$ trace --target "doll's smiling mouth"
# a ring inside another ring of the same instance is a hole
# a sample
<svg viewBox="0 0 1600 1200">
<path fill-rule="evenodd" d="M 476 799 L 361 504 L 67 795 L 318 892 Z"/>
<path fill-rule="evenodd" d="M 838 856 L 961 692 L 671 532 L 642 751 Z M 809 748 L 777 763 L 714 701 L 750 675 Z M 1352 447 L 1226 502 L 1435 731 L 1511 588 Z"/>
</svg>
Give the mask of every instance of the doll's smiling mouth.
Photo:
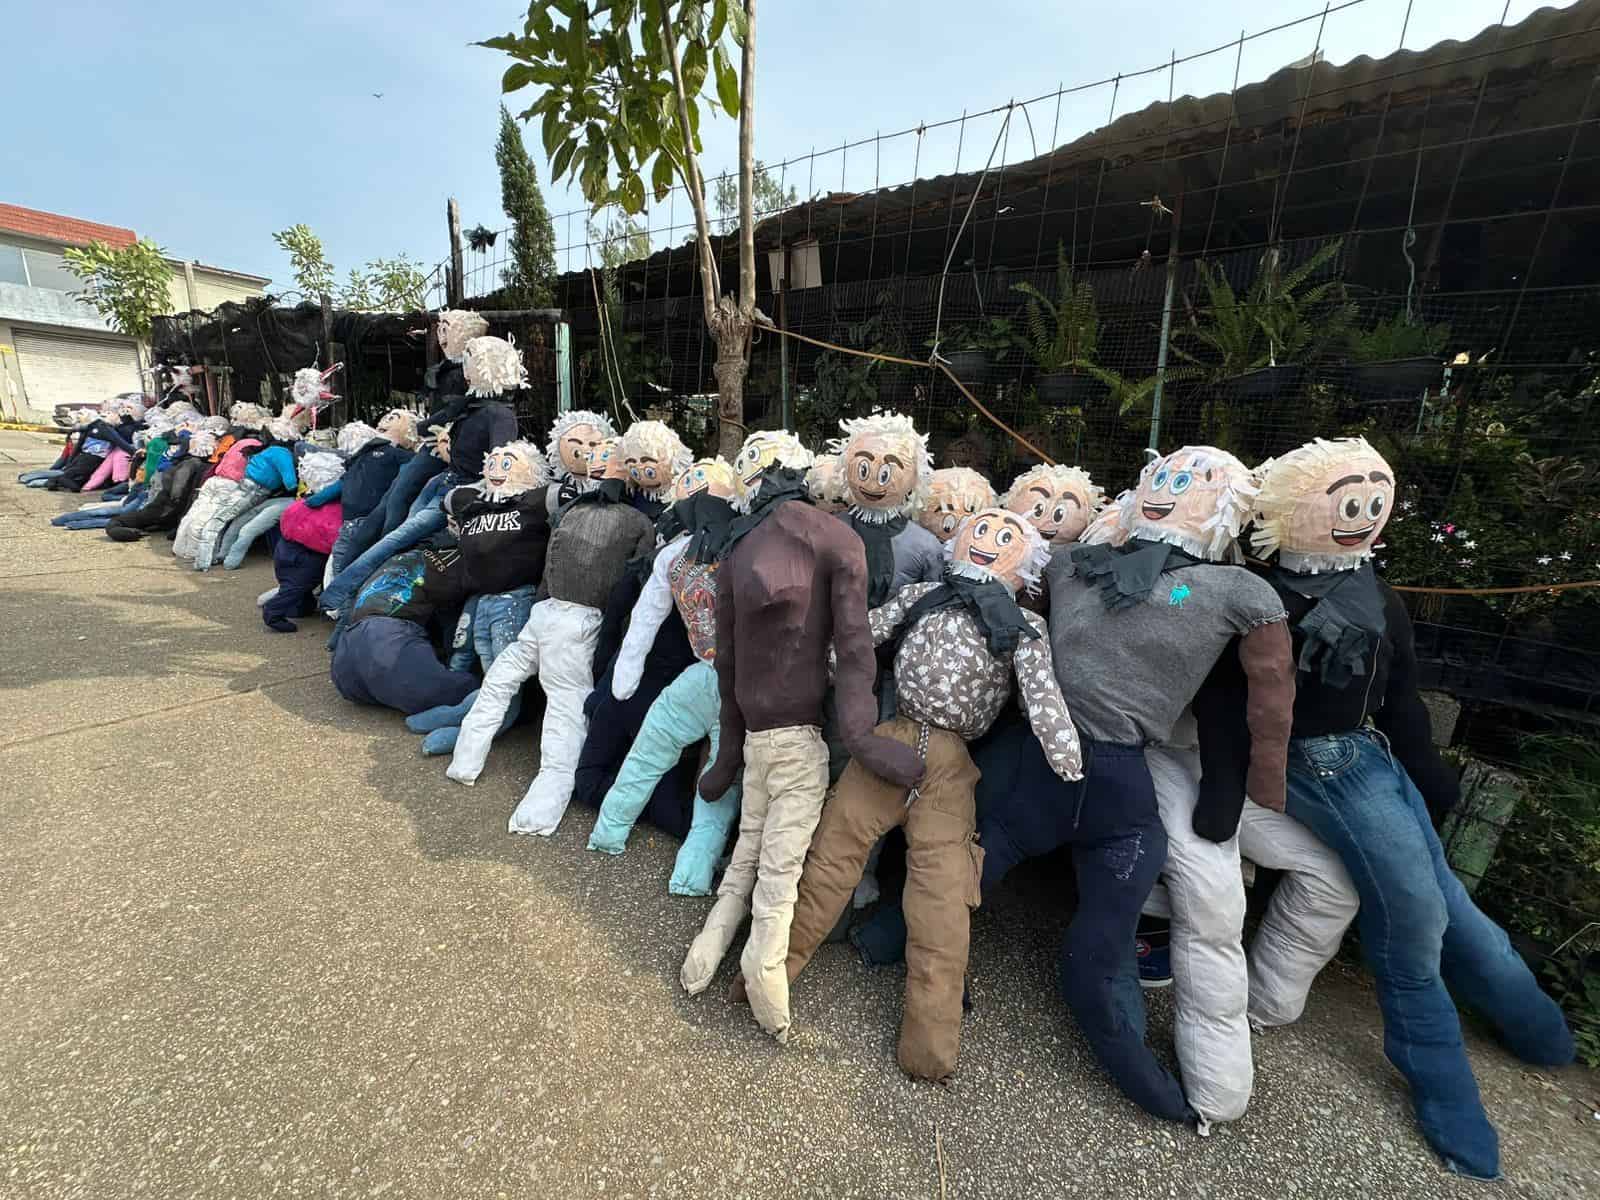
<svg viewBox="0 0 1600 1200">
<path fill-rule="evenodd" d="M 1335 542 L 1342 546 L 1352 547 L 1360 544 L 1368 539 L 1373 533 L 1376 527 L 1375 523 L 1356 530 L 1343 530 L 1335 528 L 1330 531 L 1330 535 Z"/>
<path fill-rule="evenodd" d="M 1176 506 L 1175 502 L 1159 503 L 1151 501 L 1145 501 L 1142 505 L 1142 515 L 1151 520 L 1160 520 L 1171 514 Z"/>
<path fill-rule="evenodd" d="M 873 491 L 862 486 L 858 490 L 862 496 L 874 501 L 882 500 L 887 497 L 888 491 Z"/>
<path fill-rule="evenodd" d="M 990 566 L 997 560 L 998 555 L 984 552 L 972 547 L 968 552 L 970 560 L 976 565 L 984 567 Z"/>
</svg>

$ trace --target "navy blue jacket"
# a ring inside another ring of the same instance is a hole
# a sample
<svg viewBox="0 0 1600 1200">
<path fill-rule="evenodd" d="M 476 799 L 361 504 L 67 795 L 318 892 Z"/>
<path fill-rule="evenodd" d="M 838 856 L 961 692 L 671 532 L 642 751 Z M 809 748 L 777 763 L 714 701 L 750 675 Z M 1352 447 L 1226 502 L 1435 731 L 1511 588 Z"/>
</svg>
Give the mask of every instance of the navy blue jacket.
<svg viewBox="0 0 1600 1200">
<path fill-rule="evenodd" d="M 345 521 L 367 516 L 381 502 L 402 466 L 412 457 L 412 451 L 400 447 L 384 438 L 379 437 L 369 440 L 348 459 L 341 481 L 340 496 Z"/>
</svg>

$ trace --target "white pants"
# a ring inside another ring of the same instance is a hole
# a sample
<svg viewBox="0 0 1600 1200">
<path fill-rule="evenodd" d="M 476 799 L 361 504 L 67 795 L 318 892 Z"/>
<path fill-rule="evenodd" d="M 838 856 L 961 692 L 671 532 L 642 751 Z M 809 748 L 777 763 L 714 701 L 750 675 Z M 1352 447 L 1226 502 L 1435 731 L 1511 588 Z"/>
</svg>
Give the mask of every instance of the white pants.
<svg viewBox="0 0 1600 1200">
<path fill-rule="evenodd" d="M 173 554 L 181 559 L 194 560 L 200 533 L 227 497 L 237 492 L 240 486 L 237 481 L 214 477 L 203 484 L 188 511 L 180 521 L 173 544 Z"/>
<path fill-rule="evenodd" d="M 1146 751 L 1170 848 L 1162 877 L 1171 918 L 1171 956 L 1175 993 L 1175 1042 L 1186 1093 L 1194 1109 L 1209 1122 L 1233 1121 L 1243 1115 L 1254 1085 L 1249 1029 L 1286 1024 L 1300 1017 L 1313 979 L 1335 953 L 1359 905 L 1354 886 L 1337 855 L 1296 820 L 1246 801 L 1236 837 L 1220 844 L 1198 837 L 1192 824 L 1201 774 L 1197 751 L 1154 746 Z M 1245 905 L 1240 856 L 1262 866 L 1286 872 L 1259 927 L 1247 962 L 1241 940 Z"/>
<path fill-rule="evenodd" d="M 526 680 L 537 674 L 547 700 L 541 737 L 539 770 L 509 821 L 510 832 L 549 835 L 555 831 L 572 796 L 575 769 L 588 730 L 583 705 L 593 687 L 593 654 L 603 614 L 590 607 L 556 599 L 546 599 L 535 604 L 518 637 L 498 655 L 484 677 L 478 696 L 463 722 L 446 776 L 465 785 L 476 781 L 510 703 Z"/>
</svg>

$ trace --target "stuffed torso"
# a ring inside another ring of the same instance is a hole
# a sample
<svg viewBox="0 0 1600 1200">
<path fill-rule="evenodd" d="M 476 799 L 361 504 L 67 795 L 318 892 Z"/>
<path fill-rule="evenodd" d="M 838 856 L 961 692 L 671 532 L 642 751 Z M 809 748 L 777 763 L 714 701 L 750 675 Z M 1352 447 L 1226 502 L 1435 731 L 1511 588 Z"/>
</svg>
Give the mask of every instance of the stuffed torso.
<svg viewBox="0 0 1600 1200">
<path fill-rule="evenodd" d="M 285 509 L 279 520 L 279 529 L 282 536 L 319 554 L 330 554 L 339 532 L 343 517 L 341 504 L 337 501 L 315 508 L 309 507 L 304 500 L 296 500 Z"/>
<path fill-rule="evenodd" d="M 630 559 L 654 549 L 654 528 L 652 522 L 636 509 L 619 499 L 611 501 L 590 493 L 562 512 L 550 538 L 541 593 L 551 598 L 602 609 Z"/>
<path fill-rule="evenodd" d="M 412 550 L 393 557 L 362 587 L 355 600 L 350 619 L 351 627 L 370 616 L 386 616 L 424 625 L 442 610 L 456 605 L 463 597 L 458 578 L 459 552 L 452 550 Z"/>
<path fill-rule="evenodd" d="M 544 488 L 536 488 L 503 498 L 490 498 L 475 488 L 463 487 L 450 492 L 445 505 L 459 525 L 458 542 L 463 559 L 466 588 L 474 594 L 500 593 L 529 584 L 538 584 L 543 575 L 551 536 Z"/>
</svg>

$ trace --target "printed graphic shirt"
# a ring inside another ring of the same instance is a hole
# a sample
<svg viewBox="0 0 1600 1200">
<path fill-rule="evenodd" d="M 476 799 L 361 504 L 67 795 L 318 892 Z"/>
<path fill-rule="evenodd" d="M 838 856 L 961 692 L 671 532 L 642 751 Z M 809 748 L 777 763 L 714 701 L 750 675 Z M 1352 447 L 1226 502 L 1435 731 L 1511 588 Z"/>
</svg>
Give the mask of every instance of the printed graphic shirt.
<svg viewBox="0 0 1600 1200">
<path fill-rule="evenodd" d="M 470 594 L 496 594 L 526 585 L 537 585 L 543 576 L 551 533 L 544 489 L 533 489 L 500 500 L 485 497 L 474 485 L 455 489 L 447 497 L 447 509 L 459 525 L 458 542 L 463 561 L 463 584 Z"/>
</svg>

